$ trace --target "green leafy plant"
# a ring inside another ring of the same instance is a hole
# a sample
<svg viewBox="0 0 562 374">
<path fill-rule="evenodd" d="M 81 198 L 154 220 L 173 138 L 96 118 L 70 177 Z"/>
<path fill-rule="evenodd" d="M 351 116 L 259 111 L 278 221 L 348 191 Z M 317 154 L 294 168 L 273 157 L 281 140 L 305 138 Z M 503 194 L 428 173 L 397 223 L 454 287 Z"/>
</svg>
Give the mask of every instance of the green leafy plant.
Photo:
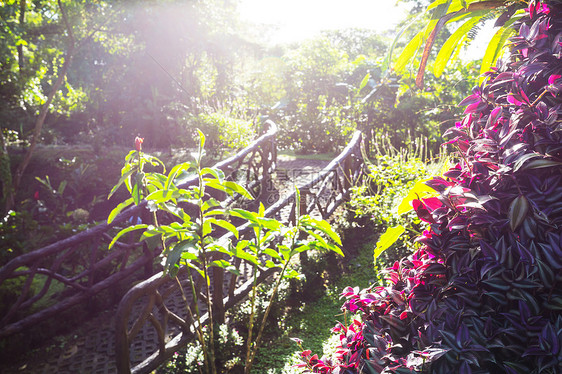
<svg viewBox="0 0 562 374">
<path fill-rule="evenodd" d="M 481 64 L 481 75 L 494 65 L 504 49 L 509 37 L 514 34 L 514 30 L 511 26 L 524 15 L 525 1 L 483 0 L 435 0 L 427 7 L 426 14 L 429 20 L 423 29 L 412 38 L 394 62 L 393 68 L 395 72 L 402 73 L 410 62 L 419 57 L 418 73 L 416 79 L 416 84 L 419 88 L 423 87 L 424 76 L 430 55 L 439 33 L 448 23 L 462 23 L 459 27 L 452 33 L 441 47 L 433 65 L 433 73 L 439 78 L 444 70 L 446 65 L 458 55 L 460 50 L 469 39 L 470 31 L 483 21 L 496 18 L 495 26 L 499 27 L 488 45 Z M 532 4 L 532 12 L 539 8 Z M 404 30 L 397 35 L 397 39 L 401 37 Z M 421 55 L 417 56 L 421 49 Z"/>
<path fill-rule="evenodd" d="M 194 274 L 203 280 L 205 297 L 202 301 L 207 309 L 208 323 L 202 327 L 203 316 L 197 302 L 186 308 L 195 328 L 196 335 L 202 350 L 204 366 L 207 372 L 217 372 L 213 299 L 222 296 L 222 289 L 211 290 L 211 268 L 218 268 L 240 275 L 238 269 L 232 265 L 232 259 L 236 257 L 251 264 L 254 269 L 254 281 L 251 299 L 251 315 L 249 323 L 245 372 L 250 371 L 274 297 L 282 280 L 300 276 L 291 266 L 296 255 L 312 249 L 328 250 L 344 255 L 337 245 L 341 245 L 340 239 L 327 222 L 300 214 L 298 210 L 300 197 L 297 189 L 297 208 L 295 226 L 288 227 L 274 219 L 265 217 L 265 208 L 261 204 L 258 213 L 224 206 L 224 202 L 211 196 L 215 192 L 252 198 L 251 194 L 242 186 L 228 179 L 219 168 L 202 167 L 201 162 L 204 150 L 205 136 L 199 131 L 199 148 L 194 161 L 180 164 L 172 168 L 167 175 L 160 173 L 143 171 L 145 163 L 160 165 L 159 160 L 142 152 L 142 139 L 136 142 L 136 149 L 127 155 L 121 178 L 111 193 L 112 195 L 122 183 L 126 185 L 132 197 L 117 206 L 110 214 L 108 222 L 112 221 L 118 213 L 131 204 L 139 204 L 142 198 L 146 200 L 148 208 L 153 211 L 153 223 L 140 223 L 124 228 L 117 233 L 110 244 L 110 249 L 121 236 L 137 230 L 143 230 L 140 240 L 146 242 L 149 247 L 161 246 L 164 272 L 180 283 L 177 277 L 180 267 L 187 267 L 193 300 L 199 300 Z M 258 270 L 262 271 L 273 269 L 278 272 L 272 294 L 255 339 L 253 335 Z M 243 219 L 254 235 L 250 238 L 241 237 L 238 228 L 232 223 L 232 219 Z M 158 212 L 165 213 L 174 218 L 173 222 L 164 224 L 158 220 Z M 183 186 L 181 182 L 195 177 L 196 183 Z M 216 229 L 227 231 L 230 235 L 218 237 Z"/>
<path fill-rule="evenodd" d="M 354 210 L 356 217 L 368 217 L 374 225 L 376 231 L 383 232 L 374 250 L 375 262 L 383 252 L 392 247 L 399 240 L 401 245 L 397 245 L 399 252 L 405 254 L 401 248 L 413 249 L 415 247 L 408 240 L 420 234 L 423 229 L 423 223 L 413 212 L 412 201 L 420 197 L 428 197 L 432 190 L 435 196 L 435 191 L 425 185 L 423 181 L 428 179 L 432 175 L 439 174 L 441 169 L 447 164 L 447 158 L 442 154 L 436 158 L 432 158 L 426 147 L 428 143 L 419 138 L 410 143 L 410 148 L 398 150 L 391 145 L 388 137 L 377 137 L 374 142 L 376 145 L 375 154 L 368 163 L 369 171 L 369 182 L 359 186 L 354 187 L 350 207 Z"/>
</svg>

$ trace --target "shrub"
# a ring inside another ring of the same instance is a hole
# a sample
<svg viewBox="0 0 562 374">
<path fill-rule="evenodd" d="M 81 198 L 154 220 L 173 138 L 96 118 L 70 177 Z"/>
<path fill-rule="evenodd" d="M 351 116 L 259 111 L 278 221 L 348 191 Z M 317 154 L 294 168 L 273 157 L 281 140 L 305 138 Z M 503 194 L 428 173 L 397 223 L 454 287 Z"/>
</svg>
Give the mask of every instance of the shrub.
<svg viewBox="0 0 562 374">
<path fill-rule="evenodd" d="M 405 197 L 418 180 L 427 179 L 441 169 L 446 159 L 440 156 L 434 159 L 427 152 L 427 139 L 418 138 L 409 142 L 410 148 L 395 149 L 392 145 L 389 137 L 375 137 L 374 143 L 376 147 L 374 155 L 368 163 L 369 174 L 366 182 L 352 188 L 351 200 L 349 206 L 354 211 L 356 220 L 362 221 L 366 218 L 370 220 L 377 232 L 383 231 L 384 227 L 400 225 L 406 221 L 412 222 L 408 235 L 404 235 L 399 246 L 395 246 L 400 254 L 407 255 L 406 249 L 410 250 L 414 248 L 409 239 L 413 239 L 416 235 L 422 222 L 412 212 L 407 215 L 399 214 L 396 208 Z M 384 258 L 392 257 L 393 261 L 399 257 L 394 250 L 391 255 L 385 253 Z"/>
<path fill-rule="evenodd" d="M 343 309 L 361 316 L 349 324 L 340 323 L 333 330 L 340 333 L 341 345 L 334 359 L 320 359 L 307 351 L 303 352 L 303 367 L 310 371 L 326 373 L 395 373 L 418 372 L 447 373 L 558 373 L 562 371 L 562 231 L 562 147 L 559 116 L 562 112 L 562 3 L 553 1 L 544 4 L 534 1 L 527 9 L 527 14 L 513 25 L 520 33 L 511 39 L 511 56 L 509 62 L 498 64 L 461 104 L 466 105 L 465 118 L 445 134 L 455 137 L 449 142 L 459 149 L 459 162 L 442 176 L 426 183 L 440 193 L 438 200 L 421 199 L 413 202 L 419 217 L 430 223 L 430 229 L 417 239 L 423 246 L 412 255 L 397 262 L 387 270 L 387 286 L 360 290 L 349 287 L 342 292 L 346 299 Z"/>
</svg>

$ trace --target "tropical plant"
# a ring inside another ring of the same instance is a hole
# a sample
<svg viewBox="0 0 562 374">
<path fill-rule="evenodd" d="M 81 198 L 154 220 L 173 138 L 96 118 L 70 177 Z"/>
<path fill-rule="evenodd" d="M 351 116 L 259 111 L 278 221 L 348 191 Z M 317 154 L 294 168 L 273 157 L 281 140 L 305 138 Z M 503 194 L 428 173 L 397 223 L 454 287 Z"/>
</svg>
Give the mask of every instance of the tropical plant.
<svg viewBox="0 0 562 374">
<path fill-rule="evenodd" d="M 153 214 L 152 223 L 140 223 L 124 228 L 116 234 L 109 246 L 110 249 L 121 236 L 137 230 L 143 230 L 140 240 L 152 248 L 161 247 L 164 273 L 171 276 L 181 285 L 177 276 L 180 267 L 186 267 L 193 300 L 198 300 L 206 306 L 208 321 L 204 331 L 202 311 L 195 302 L 193 308 L 187 305 L 187 311 L 202 349 L 205 372 L 218 372 L 215 350 L 215 320 L 224 324 L 224 310 L 215 309 L 217 300 L 222 301 L 223 294 L 222 283 L 215 282 L 217 274 L 210 269 L 221 269 L 240 275 L 239 270 L 229 261 L 236 257 L 247 262 L 253 267 L 254 282 L 251 297 L 251 313 L 248 327 L 247 350 L 244 372 L 249 373 L 262 336 L 266 321 L 274 298 L 282 280 L 301 276 L 291 265 L 296 255 L 314 249 L 334 251 L 342 256 L 339 237 L 326 221 L 316 219 L 299 213 L 300 199 L 297 189 L 295 226 L 287 227 L 277 220 L 265 217 L 265 208 L 261 204 L 258 213 L 225 206 L 225 202 L 213 197 L 213 191 L 252 199 L 250 192 L 236 182 L 228 180 L 221 169 L 201 167 L 206 136 L 199 132 L 199 148 L 194 161 L 176 165 L 167 174 L 145 171 L 146 165 L 161 166 L 160 160 L 141 151 L 144 139 L 136 137 L 135 148 L 127 155 L 121 178 L 111 192 L 110 197 L 124 183 L 132 197 L 115 207 L 107 220 L 111 223 L 118 213 L 133 204 L 139 205 L 144 198 Z M 258 285 L 258 273 L 269 269 L 278 272 L 274 282 L 274 287 L 256 337 L 253 338 L 256 292 Z M 245 220 L 254 237 L 242 237 L 232 218 Z M 202 278 L 204 286 L 203 297 L 196 290 L 195 276 Z M 165 224 L 158 218 L 158 213 L 168 214 L 174 220 Z M 185 188 L 181 182 L 194 177 L 198 182 Z M 232 235 L 217 237 L 216 230 L 228 232 Z M 211 292 L 211 280 L 215 288 Z"/>
<path fill-rule="evenodd" d="M 433 72 L 436 77 L 440 77 L 449 63 L 458 59 L 460 51 L 473 37 L 483 22 L 496 19 L 494 26 L 498 27 L 486 50 L 481 63 L 480 72 L 482 74 L 492 67 L 503 52 L 509 37 L 514 34 L 513 24 L 524 16 L 525 1 L 517 0 L 512 1 L 502 0 L 434 0 L 427 8 L 424 14 L 429 20 L 425 25 L 409 42 L 404 48 L 392 67 L 395 72 L 403 74 L 407 66 L 413 62 L 417 62 L 416 86 L 423 88 L 426 68 L 434 45 L 437 41 L 440 33 L 447 24 L 457 24 L 456 29 L 449 35 L 440 48 L 433 63 Z M 416 17 L 399 32 L 390 50 L 389 62 L 396 42 L 408 28 L 417 23 Z M 532 15 L 540 8 L 540 0 L 531 0 L 528 8 Z"/>
<path fill-rule="evenodd" d="M 380 236 L 374 255 L 375 261 L 387 249 L 394 245 L 398 252 L 384 255 L 386 261 L 379 262 L 385 267 L 388 260 L 395 259 L 407 254 L 407 250 L 412 251 L 414 247 L 412 239 L 419 235 L 425 224 L 413 214 L 410 202 L 420 196 L 425 197 L 426 190 L 432 190 L 421 182 L 427 180 L 441 170 L 448 160 L 442 155 L 434 160 L 427 148 L 428 139 L 419 138 L 409 142 L 409 148 L 396 149 L 392 146 L 388 137 L 376 137 L 373 142 L 375 146 L 375 152 L 367 163 L 369 173 L 365 183 L 352 188 L 352 194 L 349 206 L 354 212 L 356 218 L 367 217 L 373 225 L 376 232 L 387 231 Z M 400 245 L 394 244 L 400 238 Z M 407 230 L 407 235 L 401 235 Z"/>
<path fill-rule="evenodd" d="M 441 176 L 425 183 L 439 193 L 438 198 L 414 199 L 414 207 L 419 217 L 431 225 L 417 240 L 423 246 L 412 255 L 395 262 L 387 271 L 387 285 L 361 290 L 349 287 L 341 294 L 347 299 L 342 309 L 358 316 L 351 322 L 339 323 L 334 330 L 340 334 L 340 346 L 334 357 L 321 359 L 307 351 L 303 352 L 303 368 L 310 372 L 335 373 L 410 373 L 560 373 L 562 366 L 562 294 L 559 284 L 562 280 L 562 229 L 562 141 L 559 118 L 562 101 L 562 3 L 558 1 L 538 2 L 532 1 L 526 9 L 526 15 L 512 25 L 518 32 L 511 40 L 511 55 L 508 62 L 499 62 L 463 102 L 466 116 L 446 133 L 454 138 L 450 142 L 458 151 L 458 163 Z"/>
</svg>

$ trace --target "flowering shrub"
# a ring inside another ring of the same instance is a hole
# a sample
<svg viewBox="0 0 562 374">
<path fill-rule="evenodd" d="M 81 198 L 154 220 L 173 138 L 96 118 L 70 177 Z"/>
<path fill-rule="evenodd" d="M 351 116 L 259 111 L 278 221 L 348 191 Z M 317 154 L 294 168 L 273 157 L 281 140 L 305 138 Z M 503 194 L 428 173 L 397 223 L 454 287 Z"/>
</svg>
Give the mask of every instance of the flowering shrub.
<svg viewBox="0 0 562 374">
<path fill-rule="evenodd" d="M 461 104 L 466 105 L 465 118 L 445 133 L 453 138 L 449 143 L 458 148 L 460 161 L 442 176 L 434 178 L 426 183 L 441 194 L 437 199 L 415 201 L 413 205 L 420 218 L 430 223 L 430 229 L 416 240 L 423 246 L 412 255 L 397 262 L 386 271 L 387 285 L 363 290 L 349 287 L 341 295 L 346 298 L 343 309 L 359 316 L 349 324 L 340 323 L 332 330 L 340 335 L 341 344 L 334 359 L 319 358 L 311 352 L 303 351 L 303 369 L 309 372 L 328 373 L 558 373 L 562 372 L 562 157 L 561 107 L 562 98 L 562 5 L 559 1 L 541 2 L 533 1 L 522 18 L 513 25 L 519 34 L 511 39 L 511 56 L 509 62 L 498 64 Z"/>
</svg>

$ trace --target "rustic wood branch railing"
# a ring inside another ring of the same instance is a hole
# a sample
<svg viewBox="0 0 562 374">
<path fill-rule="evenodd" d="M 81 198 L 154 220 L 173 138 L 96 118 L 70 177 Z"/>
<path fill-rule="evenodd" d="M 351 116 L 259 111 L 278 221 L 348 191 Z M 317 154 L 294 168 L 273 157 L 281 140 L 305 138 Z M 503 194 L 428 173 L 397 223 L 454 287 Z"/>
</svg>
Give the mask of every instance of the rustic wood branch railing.
<svg viewBox="0 0 562 374">
<path fill-rule="evenodd" d="M 194 338 L 194 322 L 189 321 L 186 308 L 181 312 L 173 311 L 166 303 L 177 297 L 180 287 L 184 288 L 186 271 L 182 269 L 177 278 L 171 278 L 160 273 L 155 275 L 132 288 L 122 299 L 116 315 L 116 361 L 118 373 L 149 373 L 173 355 L 176 351 Z M 340 155 L 332 161 L 310 181 L 299 188 L 301 193 L 301 214 L 319 214 L 323 218 L 330 216 L 339 205 L 349 197 L 351 185 L 360 178 L 363 168 L 363 161 L 361 155 L 361 148 L 362 137 L 360 132 L 356 132 L 348 145 Z M 232 258 L 233 263 L 244 276 L 238 277 L 231 275 L 226 277 L 224 282 L 212 282 L 215 288 L 214 295 L 221 295 L 221 303 L 225 310 L 235 305 L 248 295 L 252 288 L 253 282 L 252 266 L 246 264 L 237 258 Z M 140 362 L 131 358 L 131 347 L 137 339 L 143 339 L 138 333 L 144 325 L 152 326 L 156 331 L 158 341 L 156 350 L 148 357 Z M 294 220 L 296 193 L 294 192 L 283 199 L 276 202 L 265 211 L 265 217 L 274 217 L 280 220 Z M 267 269 L 257 275 L 260 284 L 274 273 L 277 269 Z M 242 225 L 238 230 L 242 239 L 250 227 Z M 229 233 L 221 239 L 234 240 L 233 236 Z M 199 322 L 206 323 L 208 315 Z M 204 299 L 204 295 L 198 295 L 199 300 Z"/>
<path fill-rule="evenodd" d="M 102 223 L 88 230 L 52 244 L 16 257 L 0 268 L 0 287 L 9 285 L 17 297 L 14 303 L 7 307 L 7 311 L 0 319 L 0 339 L 5 339 L 15 334 L 23 332 L 39 323 L 49 319 L 70 308 L 87 301 L 93 296 L 116 285 L 144 268 L 146 279 L 154 273 L 153 264 L 159 253 L 150 251 L 140 243 L 128 243 L 118 242 L 112 251 L 107 250 L 114 228 L 136 221 L 146 209 L 146 200 L 137 206 L 132 207 L 120 213 L 111 224 Z M 257 194 L 264 190 L 275 168 L 276 158 L 275 138 L 277 130 L 273 122 L 268 122 L 269 130 L 250 145 L 233 156 L 216 164 L 228 176 L 239 179 L 240 170 L 244 170 L 246 174 L 247 188 Z M 183 182 L 182 188 L 194 183 L 196 179 Z"/>
</svg>

